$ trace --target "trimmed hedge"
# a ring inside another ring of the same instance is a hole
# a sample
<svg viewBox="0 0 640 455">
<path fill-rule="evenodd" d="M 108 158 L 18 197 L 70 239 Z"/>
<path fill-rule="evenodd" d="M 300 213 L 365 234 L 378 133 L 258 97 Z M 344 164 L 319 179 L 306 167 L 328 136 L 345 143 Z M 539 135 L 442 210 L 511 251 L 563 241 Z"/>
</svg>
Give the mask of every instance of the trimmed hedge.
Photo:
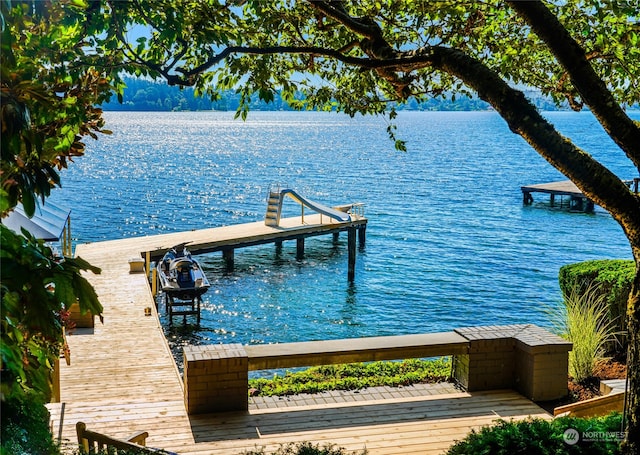
<svg viewBox="0 0 640 455">
<path fill-rule="evenodd" d="M 571 290 L 583 293 L 590 289 L 604 295 L 609 308 L 609 315 L 615 326 L 616 338 L 619 346 L 612 346 L 613 353 L 626 353 L 626 336 L 622 334 L 626 332 L 626 311 L 628 299 L 635 273 L 635 264 L 633 260 L 593 260 L 562 266 L 559 272 L 559 280 L 560 288 L 564 296 L 570 295 Z"/>
<path fill-rule="evenodd" d="M 465 439 L 455 444 L 448 450 L 447 455 L 511 455 L 516 454 L 539 455 L 571 455 L 578 454 L 601 455 L 613 455 L 621 453 L 620 444 L 623 435 L 621 431 L 622 415 L 617 413 L 604 417 L 588 418 L 562 417 L 551 420 L 531 419 L 518 422 L 499 420 L 495 425 L 472 431 Z"/>
</svg>

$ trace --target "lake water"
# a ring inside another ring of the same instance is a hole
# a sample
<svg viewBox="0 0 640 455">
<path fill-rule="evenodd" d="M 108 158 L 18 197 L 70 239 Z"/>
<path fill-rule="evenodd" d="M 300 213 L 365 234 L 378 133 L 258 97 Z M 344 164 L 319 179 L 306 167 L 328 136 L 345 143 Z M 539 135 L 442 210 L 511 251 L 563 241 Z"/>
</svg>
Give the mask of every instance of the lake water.
<svg viewBox="0 0 640 455">
<path fill-rule="evenodd" d="M 379 118 L 355 118 L 329 113 L 251 112 L 247 121 L 233 120 L 232 112 L 162 113 L 109 112 L 104 115 L 113 134 L 87 144 L 87 153 L 62 174 L 63 189 L 54 191 L 53 202 L 71 208 L 73 235 L 81 243 L 258 221 L 264 218 L 268 189 L 274 182 L 283 184 L 316 201 L 332 205 L 362 201 L 368 221 L 366 247 L 357 254 L 355 283 L 348 284 L 346 234 L 334 246 L 330 235 L 306 240 L 305 260 L 295 260 L 295 242 L 286 242 L 279 256 L 272 244 L 235 251 L 235 272 L 226 274 L 220 253 L 198 256 L 213 286 L 204 297 L 201 327 L 183 326 L 180 317 L 165 334 L 176 351 L 185 343 L 264 343 L 432 332 L 472 325 L 527 323 L 549 326 L 547 309 L 558 306 L 560 295 L 557 277 L 560 266 L 590 259 L 631 257 L 630 248 L 620 226 L 598 206 L 594 214 L 572 213 L 565 208 L 549 208 L 548 197 L 540 195 L 532 206 L 523 206 L 520 186 L 565 179 L 492 112 L 401 112 L 397 121 L 399 138 L 407 140 L 408 152 L 396 152 L 386 134 L 386 122 Z M 564 133 L 626 180 L 638 176 L 590 113 L 545 113 Z M 299 207 L 290 199 L 285 204 L 285 215 L 299 215 Z"/>
</svg>

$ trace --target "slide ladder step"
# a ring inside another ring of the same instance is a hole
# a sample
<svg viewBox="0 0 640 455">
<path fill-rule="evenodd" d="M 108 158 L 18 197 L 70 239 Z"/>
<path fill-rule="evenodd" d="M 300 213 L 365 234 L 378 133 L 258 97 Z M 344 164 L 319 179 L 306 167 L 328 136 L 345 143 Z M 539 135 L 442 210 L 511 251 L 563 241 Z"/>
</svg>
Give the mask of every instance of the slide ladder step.
<svg viewBox="0 0 640 455">
<path fill-rule="evenodd" d="M 274 227 L 278 226 L 279 222 L 280 208 L 280 203 L 281 197 L 279 192 L 270 192 L 268 197 L 267 210 L 265 216 L 265 225 Z"/>
</svg>

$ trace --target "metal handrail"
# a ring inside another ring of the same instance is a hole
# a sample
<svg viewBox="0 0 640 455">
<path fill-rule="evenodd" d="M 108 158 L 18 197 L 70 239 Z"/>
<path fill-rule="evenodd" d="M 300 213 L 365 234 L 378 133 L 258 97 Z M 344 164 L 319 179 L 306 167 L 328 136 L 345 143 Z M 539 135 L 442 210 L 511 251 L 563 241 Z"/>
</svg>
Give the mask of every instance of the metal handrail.
<svg viewBox="0 0 640 455">
<path fill-rule="evenodd" d="M 365 204 L 363 203 L 353 203 L 348 211 L 349 215 L 354 215 L 360 217 L 364 217 L 364 208 Z"/>
</svg>

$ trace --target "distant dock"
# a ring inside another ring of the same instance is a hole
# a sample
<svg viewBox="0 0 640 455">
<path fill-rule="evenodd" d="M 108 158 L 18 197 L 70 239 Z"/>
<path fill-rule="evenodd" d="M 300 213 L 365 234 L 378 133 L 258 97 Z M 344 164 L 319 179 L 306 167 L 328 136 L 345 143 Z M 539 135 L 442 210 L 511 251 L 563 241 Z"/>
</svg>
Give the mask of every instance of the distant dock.
<svg viewBox="0 0 640 455">
<path fill-rule="evenodd" d="M 534 201 L 532 193 L 542 193 L 550 195 L 550 205 L 553 207 L 556 203 L 556 196 L 561 196 L 560 207 L 563 207 L 563 197 L 566 196 L 569 198 L 569 206 L 570 210 L 589 212 L 594 211 L 594 203 L 586 197 L 578 187 L 571 180 L 553 182 L 524 186 L 520 187 L 523 194 L 523 205 L 531 205 Z M 629 180 L 624 182 L 629 186 L 634 185 L 634 191 L 638 193 L 638 186 L 640 179 Z"/>
</svg>

